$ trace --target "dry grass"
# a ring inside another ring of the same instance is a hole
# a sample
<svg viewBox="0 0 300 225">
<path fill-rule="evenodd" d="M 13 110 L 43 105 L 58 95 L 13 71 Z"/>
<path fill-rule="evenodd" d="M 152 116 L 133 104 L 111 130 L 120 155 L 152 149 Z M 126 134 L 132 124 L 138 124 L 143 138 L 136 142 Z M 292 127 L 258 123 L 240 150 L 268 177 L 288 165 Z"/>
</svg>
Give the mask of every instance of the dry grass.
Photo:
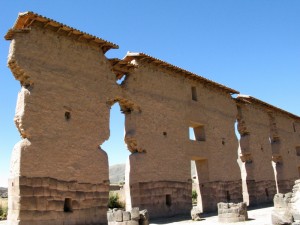
<svg viewBox="0 0 300 225">
<path fill-rule="evenodd" d="M 6 207 L 7 207 L 8 203 L 8 199 L 6 198 L 1 198 L 0 196 L 0 206 L 1 208 Z"/>
<path fill-rule="evenodd" d="M 0 198 L 0 220 L 5 220 L 7 216 L 8 200 L 7 198 Z"/>
</svg>

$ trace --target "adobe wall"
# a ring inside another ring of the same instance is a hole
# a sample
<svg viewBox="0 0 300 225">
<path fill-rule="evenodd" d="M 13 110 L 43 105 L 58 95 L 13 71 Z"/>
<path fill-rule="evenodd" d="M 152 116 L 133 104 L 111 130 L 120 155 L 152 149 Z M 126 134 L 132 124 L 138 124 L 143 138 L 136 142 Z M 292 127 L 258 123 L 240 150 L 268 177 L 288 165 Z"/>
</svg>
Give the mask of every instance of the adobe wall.
<svg viewBox="0 0 300 225">
<path fill-rule="evenodd" d="M 247 176 L 247 180 L 250 203 L 252 205 L 268 202 L 271 202 L 275 192 L 286 193 L 292 188 L 293 183 L 298 176 L 298 159 L 295 147 L 299 146 L 299 134 L 297 130 L 297 120 L 281 112 L 276 111 L 269 108 L 253 102 L 242 101 L 238 98 L 237 100 L 239 129 L 241 136 L 240 144 L 242 152 L 241 158 L 245 165 Z"/>
<path fill-rule="evenodd" d="M 276 185 L 272 163 L 272 152 L 271 145 L 269 140 L 270 136 L 270 126 L 269 115 L 263 108 L 253 104 L 241 103 L 238 102 L 237 106 L 238 110 L 238 130 L 241 135 L 240 143 L 241 151 L 241 159 L 244 164 L 245 162 L 245 167 L 247 175 L 246 179 L 249 197 L 249 201 L 250 205 L 256 205 L 273 201 L 273 197 L 276 193 Z"/>
<path fill-rule="evenodd" d="M 241 194 L 240 172 L 236 162 L 238 143 L 234 131 L 234 123 L 236 116 L 236 106 L 230 95 L 203 85 L 203 84 L 185 79 L 179 75 L 152 65 L 148 63 L 144 63 L 137 60 L 132 62 L 138 65 L 138 69 L 127 77 L 124 87 L 127 91 L 127 95 L 134 99 L 143 111 L 135 117 L 136 130 L 135 135 L 138 147 L 143 152 L 130 155 L 130 180 L 132 200 L 132 205 L 148 209 L 151 217 L 160 216 L 170 216 L 182 213 L 187 213 L 191 206 L 191 175 L 190 166 L 191 160 L 196 160 L 199 169 L 198 173 L 201 186 L 204 211 L 216 210 L 217 202 L 227 200 L 227 194 L 231 195 L 231 200 L 237 201 L 242 199 Z M 193 141 L 189 139 L 189 126 L 194 123 L 205 125 L 205 141 Z M 197 87 L 198 101 L 192 101 L 191 86 Z M 171 195 L 172 203 L 170 207 L 166 202 L 167 195 Z"/>
<path fill-rule="evenodd" d="M 296 147 L 299 146 L 300 139 L 299 138 L 299 130 L 294 129 L 293 123 L 297 122 L 293 119 L 285 116 L 278 113 L 274 114 L 274 112 L 270 117 L 274 132 L 277 136 L 277 141 L 274 141 L 272 144 L 274 155 L 279 156 L 279 161 L 276 165 L 278 185 L 279 193 L 285 193 L 289 192 L 292 188 L 295 180 L 299 178 L 298 165 L 299 167 L 298 159 L 299 161 L 296 151 Z"/>
<path fill-rule="evenodd" d="M 8 63 L 15 77 L 22 85 L 16 108 L 15 122 L 23 140 L 16 144 L 12 153 L 9 189 L 9 225 L 46 224 L 50 225 L 69 224 L 105 224 L 109 186 L 107 153 L 98 146 L 109 138 L 109 121 L 110 107 L 117 101 L 125 115 L 125 141 L 131 154 L 126 169 L 126 188 L 127 210 L 133 207 L 149 210 L 150 218 L 171 216 L 181 214 L 189 214 L 192 207 L 192 199 L 191 160 L 195 160 L 202 204 L 204 212 L 217 210 L 217 202 L 242 202 L 241 173 L 237 163 L 239 143 L 235 134 L 234 123 L 239 119 L 239 130 L 242 135 L 241 143 L 242 153 L 246 163 L 248 188 L 252 202 L 256 204 L 267 202 L 275 192 L 274 175 L 271 164 L 271 160 L 278 162 L 276 167 L 279 191 L 284 192 L 291 187 L 292 181 L 299 176 L 298 167 L 300 163 L 295 149 L 300 146 L 300 128 L 299 121 L 284 114 L 265 110 L 264 106 L 253 104 L 237 104 L 228 90 L 212 83 L 193 80 L 188 75 L 182 76 L 178 70 L 135 58 L 130 62 L 138 66 L 131 72 L 118 71 L 127 74 L 125 81 L 120 86 L 116 84 L 115 69 L 104 54 L 105 50 L 92 41 L 96 38 L 85 39 L 83 33 L 71 34 L 56 26 L 48 25 L 47 19 L 41 17 L 39 22 L 30 23 L 30 30 L 14 32 L 11 44 Z M 189 127 L 195 128 L 197 140 L 190 140 Z"/>
<path fill-rule="evenodd" d="M 23 139 L 14 146 L 11 163 L 9 190 L 9 218 L 10 224 L 63 224 L 67 221 L 71 224 L 93 224 L 106 223 L 106 215 L 109 186 L 107 154 L 98 147 L 109 137 L 109 116 L 110 106 L 106 103 L 108 99 L 117 95 L 119 87 L 115 84 L 115 76 L 111 71 L 110 65 L 100 48 L 83 42 L 79 42 L 65 35 L 61 35 L 41 27 L 36 23 L 28 33 L 16 33 L 11 43 L 8 63 L 16 79 L 20 81 L 22 85 L 16 109 L 15 123 Z M 64 207 L 66 199 L 71 199 L 73 213 L 64 213 Z"/>
</svg>

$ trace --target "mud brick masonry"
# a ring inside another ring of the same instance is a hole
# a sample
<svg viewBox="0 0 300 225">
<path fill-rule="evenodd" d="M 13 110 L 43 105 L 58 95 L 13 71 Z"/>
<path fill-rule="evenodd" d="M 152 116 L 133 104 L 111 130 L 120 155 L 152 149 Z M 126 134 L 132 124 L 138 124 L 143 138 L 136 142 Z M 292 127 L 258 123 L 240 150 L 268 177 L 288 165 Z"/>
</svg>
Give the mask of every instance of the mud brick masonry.
<svg viewBox="0 0 300 225">
<path fill-rule="evenodd" d="M 15 24 L 4 37 L 11 42 L 8 59 L 8 64 L 14 76 L 21 84 L 16 108 L 15 123 L 23 139 L 14 146 L 11 161 L 9 189 L 9 204 L 8 225 L 18 225 L 107 224 L 107 203 L 109 194 L 108 159 L 105 149 L 98 147 L 110 137 L 109 127 L 110 107 L 117 102 L 125 116 L 125 141 L 131 154 L 126 167 L 126 210 L 136 207 L 148 210 L 150 218 L 165 217 L 181 214 L 189 214 L 192 207 L 192 183 L 190 167 L 191 159 L 196 162 L 199 203 L 205 212 L 217 210 L 217 202 L 241 202 L 247 189 L 250 205 L 271 202 L 275 192 L 288 192 L 299 175 L 300 161 L 300 117 L 249 96 L 241 95 L 237 91 L 145 54 L 128 52 L 124 59 L 109 59 L 104 55 L 108 50 L 118 48 L 117 45 L 31 12 L 20 13 Z M 195 138 L 189 138 L 189 130 L 194 130 Z M 242 183 L 241 167 L 247 175 Z M 235 132 L 236 123 L 241 137 L 237 137 Z M 124 79 L 120 85 L 115 81 Z M 240 167 L 236 161 L 240 159 Z"/>
</svg>

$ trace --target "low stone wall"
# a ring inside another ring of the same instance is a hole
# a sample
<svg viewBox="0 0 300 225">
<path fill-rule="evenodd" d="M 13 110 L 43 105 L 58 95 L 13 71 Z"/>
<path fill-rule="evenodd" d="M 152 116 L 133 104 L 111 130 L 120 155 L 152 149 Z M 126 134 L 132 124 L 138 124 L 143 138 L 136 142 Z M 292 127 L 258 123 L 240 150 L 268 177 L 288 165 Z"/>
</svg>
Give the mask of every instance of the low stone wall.
<svg viewBox="0 0 300 225">
<path fill-rule="evenodd" d="M 129 212 L 130 211 L 125 211 L 121 209 L 114 209 L 107 212 L 107 215 L 108 225 L 149 225 L 149 218 L 147 210 L 145 210 L 139 211 L 139 208 L 134 208 Z"/>
<path fill-rule="evenodd" d="M 245 221 L 248 220 L 247 205 L 246 203 L 236 203 L 238 204 L 232 203 L 224 203 L 220 202 L 222 203 L 218 203 L 218 218 L 219 222 L 225 223 L 229 223 Z"/>
</svg>

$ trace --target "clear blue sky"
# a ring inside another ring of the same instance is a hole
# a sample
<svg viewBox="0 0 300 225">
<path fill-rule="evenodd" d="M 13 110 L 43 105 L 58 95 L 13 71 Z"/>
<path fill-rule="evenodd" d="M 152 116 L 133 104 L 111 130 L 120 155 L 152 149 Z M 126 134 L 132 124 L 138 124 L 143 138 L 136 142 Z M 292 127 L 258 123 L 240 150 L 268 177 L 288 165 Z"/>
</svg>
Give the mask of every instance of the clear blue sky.
<svg viewBox="0 0 300 225">
<path fill-rule="evenodd" d="M 118 0 L 53 0 L 49 1 L 23 0 L 0 0 L 1 11 L 0 18 L 0 34 L 2 38 L 16 20 L 18 12 L 33 11 L 68 25 L 115 43 L 119 45 L 121 49 L 108 51 L 107 57 L 123 57 L 127 51 L 137 51 L 146 53 L 233 88 L 244 94 L 249 94 L 296 114 L 300 116 L 300 107 L 299 103 L 300 89 L 300 0 L 294 0 L 198 0 L 144 0 Z M 6 64 L 9 42 L 0 38 L 0 81 L 2 86 L 0 92 L 0 186 L 6 186 L 9 168 L 10 155 L 14 145 L 20 138 L 13 122 L 17 94 L 20 88 L 19 82 L 15 81 Z M 114 138 L 103 146 L 109 153 L 110 164 L 121 163 L 125 161 L 128 154 L 123 141 L 124 129 L 124 119 L 118 112 L 118 106 L 113 108 L 113 115 L 116 120 L 111 126 Z"/>
</svg>

